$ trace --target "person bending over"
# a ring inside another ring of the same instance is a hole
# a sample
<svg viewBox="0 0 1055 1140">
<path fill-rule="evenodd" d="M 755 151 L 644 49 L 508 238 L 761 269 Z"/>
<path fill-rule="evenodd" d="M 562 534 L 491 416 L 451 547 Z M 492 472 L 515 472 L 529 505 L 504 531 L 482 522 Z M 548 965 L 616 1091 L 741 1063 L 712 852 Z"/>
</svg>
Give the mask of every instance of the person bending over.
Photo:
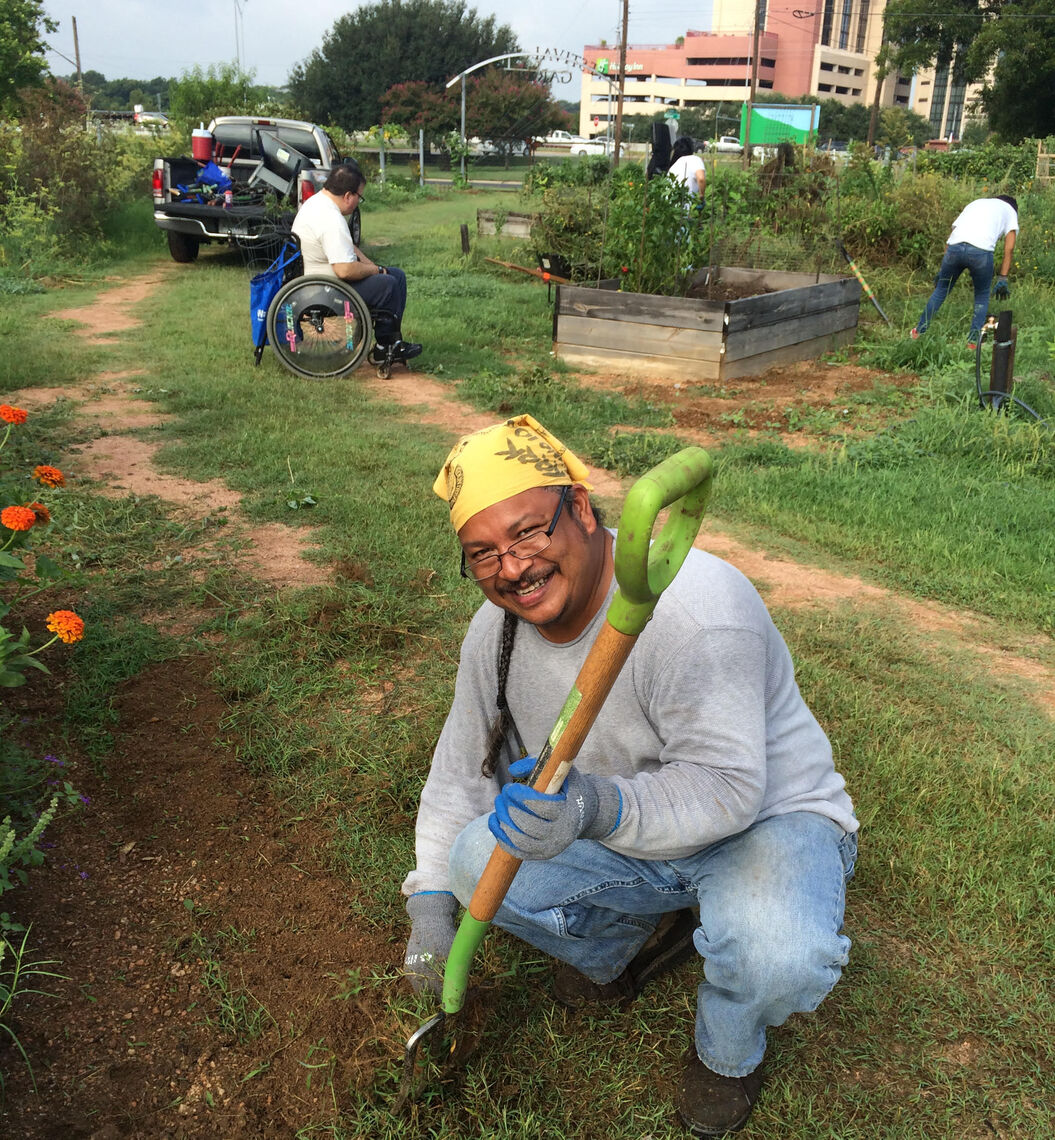
<svg viewBox="0 0 1055 1140">
<path fill-rule="evenodd" d="M 652 979 L 695 955 L 699 979 L 696 1011 L 676 1100 L 679 1116 L 694 1135 L 717 1136 L 744 1125 L 760 1092 L 768 1028 L 817 1007 L 839 979 L 851 946 L 842 929 L 846 882 L 853 872 L 858 824 L 827 737 L 798 690 L 790 654 L 756 590 L 736 568 L 694 548 L 637 640 L 559 793 L 546 796 L 520 782 L 543 747 L 603 621 L 615 587 L 612 556 L 620 535 L 604 527 L 590 499 L 586 465 L 532 417 L 526 414 L 462 438 L 447 457 L 433 490 L 447 502 L 461 548 L 462 572 L 484 595 L 462 644 L 453 700 L 422 791 L 416 825 L 416 865 L 402 884 L 411 925 L 404 967 L 413 988 L 439 990 L 460 904 L 466 905 L 496 843 L 524 862 L 493 921 L 555 959 L 554 996 L 565 1007 L 624 1006 Z"/>
<path fill-rule="evenodd" d="M 1010 293 L 1007 278 L 1010 273 L 1018 228 L 1017 200 L 1008 194 L 989 198 L 980 198 L 969 203 L 955 219 L 935 282 L 935 287 L 916 326 L 911 331 L 911 339 L 917 339 L 926 329 L 963 271 L 969 271 L 974 289 L 974 305 L 967 348 L 972 351 L 976 348 L 987 313 L 994 272 L 994 250 L 998 239 L 1005 238 L 1000 272 L 992 295 L 999 299 L 1010 299 Z"/>
<path fill-rule="evenodd" d="M 291 228 L 300 241 L 305 273 L 335 276 L 345 281 L 356 290 L 371 310 L 384 310 L 392 314 L 390 318 L 379 314 L 375 317 L 375 336 L 379 347 L 394 346 L 392 359 L 404 362 L 421 354 L 422 345 L 402 340 L 401 323 L 407 300 L 407 284 L 404 272 L 396 266 L 378 266 L 355 245 L 346 221 L 364 199 L 365 177 L 356 163 L 349 161 L 333 167 L 321 189 L 300 206 Z M 376 348 L 371 350 L 370 360 L 378 364 L 385 355 Z"/>
</svg>

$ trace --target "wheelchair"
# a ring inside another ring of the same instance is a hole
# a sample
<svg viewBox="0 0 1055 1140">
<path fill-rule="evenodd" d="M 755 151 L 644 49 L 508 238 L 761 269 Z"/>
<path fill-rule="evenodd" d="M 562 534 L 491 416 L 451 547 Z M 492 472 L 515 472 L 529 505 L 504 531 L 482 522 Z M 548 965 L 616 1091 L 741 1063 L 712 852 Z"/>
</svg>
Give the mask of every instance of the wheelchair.
<svg viewBox="0 0 1055 1140">
<path fill-rule="evenodd" d="M 394 312 L 384 309 L 371 309 L 351 285 L 338 278 L 326 275 L 303 275 L 303 263 L 296 235 L 286 234 L 286 247 L 295 250 L 283 270 L 284 282 L 268 305 L 265 324 L 267 340 L 281 363 L 294 374 L 310 379 L 331 379 L 351 373 L 367 357 L 381 379 L 390 378 L 393 364 L 403 359 L 396 354 L 393 341 L 399 336 L 399 322 Z M 254 362 L 260 363 L 264 344 L 257 344 Z M 373 343 L 378 332 L 389 344 Z"/>
</svg>

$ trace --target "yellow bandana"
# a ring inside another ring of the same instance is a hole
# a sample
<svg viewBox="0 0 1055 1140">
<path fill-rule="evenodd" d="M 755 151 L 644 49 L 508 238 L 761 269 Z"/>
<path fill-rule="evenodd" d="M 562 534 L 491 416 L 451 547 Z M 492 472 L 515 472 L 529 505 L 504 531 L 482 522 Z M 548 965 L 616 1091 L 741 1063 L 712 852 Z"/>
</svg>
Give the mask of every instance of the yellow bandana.
<svg viewBox="0 0 1055 1140">
<path fill-rule="evenodd" d="M 532 417 L 526 414 L 462 437 L 450 452 L 433 486 L 434 492 L 449 503 L 452 524 L 456 532 L 474 515 L 490 506 L 531 488 L 579 483 L 592 490 L 586 465 Z"/>
</svg>

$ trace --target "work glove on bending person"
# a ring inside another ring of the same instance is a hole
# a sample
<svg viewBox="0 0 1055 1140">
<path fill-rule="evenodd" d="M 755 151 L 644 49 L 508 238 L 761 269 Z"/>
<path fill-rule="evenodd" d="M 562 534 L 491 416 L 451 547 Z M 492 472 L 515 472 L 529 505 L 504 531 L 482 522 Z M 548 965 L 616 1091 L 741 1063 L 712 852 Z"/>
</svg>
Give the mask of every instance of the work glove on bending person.
<svg viewBox="0 0 1055 1140">
<path fill-rule="evenodd" d="M 994 298 L 1000 300 L 1009 300 L 1011 295 L 1009 286 L 1007 276 L 1002 275 L 997 278 L 993 291 Z"/>
<path fill-rule="evenodd" d="M 582 773 L 572 766 L 559 793 L 551 795 L 539 792 L 525 784 L 509 783 L 495 799 L 495 809 L 488 821 L 489 829 L 504 850 L 522 860 L 547 860 L 556 856 L 578 838 L 600 839 L 610 835 L 619 822 L 621 811 L 621 794 L 613 782 L 605 778 Z M 537 761 L 529 755 L 510 766 L 510 775 L 517 778 L 529 775 Z"/>
<path fill-rule="evenodd" d="M 451 892 L 436 891 L 415 893 L 407 899 L 406 908 L 412 924 L 404 961 L 405 974 L 415 992 L 420 993 L 429 990 L 438 995 L 442 990 L 444 965 L 456 933 L 455 915 L 458 903 Z"/>
</svg>

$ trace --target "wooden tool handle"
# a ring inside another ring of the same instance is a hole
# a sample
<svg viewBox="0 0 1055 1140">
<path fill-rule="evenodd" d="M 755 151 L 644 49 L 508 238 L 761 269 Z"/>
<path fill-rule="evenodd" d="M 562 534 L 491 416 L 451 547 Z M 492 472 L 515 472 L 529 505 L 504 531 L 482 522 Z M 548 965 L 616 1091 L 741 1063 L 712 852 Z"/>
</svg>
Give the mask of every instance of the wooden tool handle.
<svg viewBox="0 0 1055 1140">
<path fill-rule="evenodd" d="M 536 790 L 552 794 L 559 790 L 637 638 L 618 631 L 605 621 L 583 665 L 547 742 L 549 754 L 544 766 L 533 785 Z M 492 921 L 523 861 L 496 846 L 470 901 L 468 911 L 475 919 L 486 922 Z"/>
</svg>

